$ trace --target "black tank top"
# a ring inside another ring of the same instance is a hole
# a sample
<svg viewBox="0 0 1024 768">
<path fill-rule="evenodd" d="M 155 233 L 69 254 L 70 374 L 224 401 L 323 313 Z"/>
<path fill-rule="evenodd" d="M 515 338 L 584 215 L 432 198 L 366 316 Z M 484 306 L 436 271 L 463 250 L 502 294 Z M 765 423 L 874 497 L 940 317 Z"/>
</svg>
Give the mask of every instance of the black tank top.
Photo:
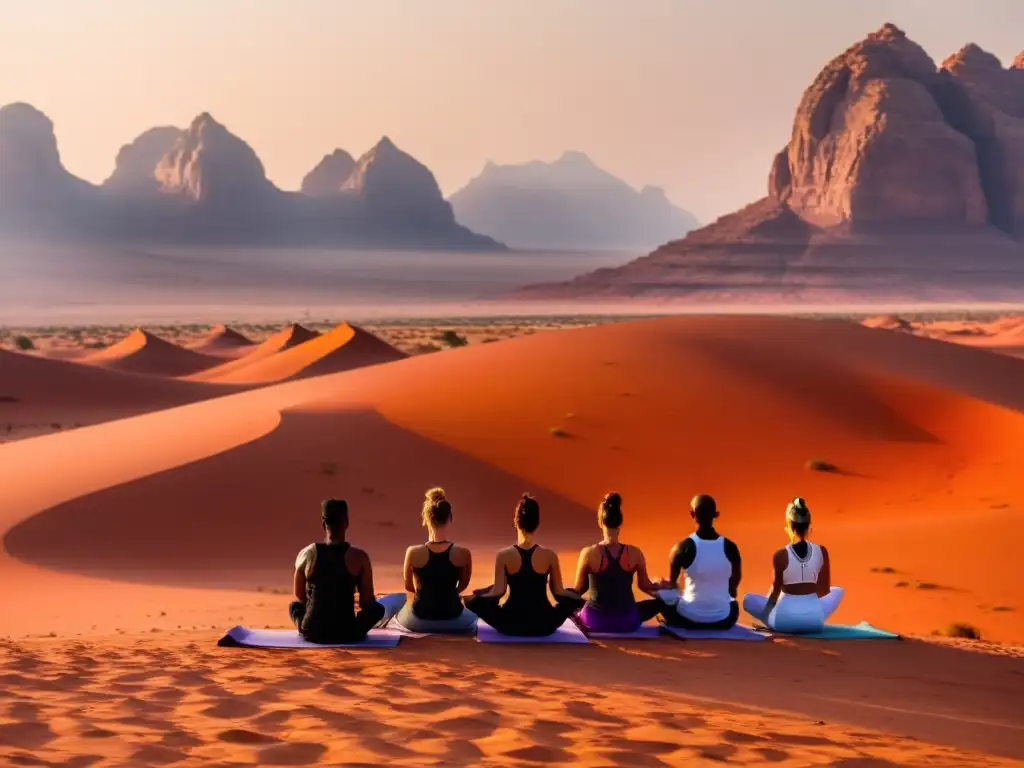
<svg viewBox="0 0 1024 768">
<path fill-rule="evenodd" d="M 589 594 L 588 603 L 593 609 L 609 613 L 627 613 L 636 606 L 633 588 L 634 573 L 623 570 L 620 561 L 627 547 L 623 544 L 617 557 L 613 557 L 609 547 L 603 547 L 607 563 L 603 571 L 589 574 Z"/>
<path fill-rule="evenodd" d="M 350 547 L 348 542 L 335 544 L 316 543 L 316 558 L 312 572 L 307 580 L 307 597 L 306 612 L 301 627 L 302 633 L 311 637 L 327 639 L 342 635 L 354 625 L 354 595 L 357 581 L 346 567 L 346 555 Z"/>
<path fill-rule="evenodd" d="M 448 548 L 440 552 L 434 552 L 428 547 L 428 561 L 424 566 L 414 569 L 417 579 L 417 588 L 411 606 L 412 612 L 416 617 L 426 620 L 448 620 L 456 618 L 461 615 L 463 608 L 457 589 L 460 571 L 451 561 L 450 553 L 454 544 L 450 544 Z"/>
<path fill-rule="evenodd" d="M 539 610 L 543 610 L 551 607 L 547 594 L 548 574 L 537 573 L 532 567 L 532 556 L 536 549 L 536 545 L 527 550 L 515 545 L 521 557 L 521 567 L 515 574 L 507 573 L 507 582 L 509 590 L 509 596 L 503 607 L 506 610 L 520 615 L 527 616 Z"/>
</svg>

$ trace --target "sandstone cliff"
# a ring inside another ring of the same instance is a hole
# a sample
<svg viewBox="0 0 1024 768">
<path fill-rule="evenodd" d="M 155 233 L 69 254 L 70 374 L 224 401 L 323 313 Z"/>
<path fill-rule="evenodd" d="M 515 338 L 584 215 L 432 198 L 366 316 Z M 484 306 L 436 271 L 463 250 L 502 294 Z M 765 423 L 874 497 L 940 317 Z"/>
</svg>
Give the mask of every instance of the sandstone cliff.
<svg viewBox="0 0 1024 768">
<path fill-rule="evenodd" d="M 974 44 L 966 46 L 939 66 L 899 29 L 888 23 L 829 62 L 805 92 L 796 110 L 790 141 L 769 166 L 768 197 L 623 267 L 597 271 L 560 285 L 528 287 L 522 294 L 539 298 L 606 296 L 671 300 L 682 297 L 714 300 L 783 299 L 932 300 L 1021 299 L 1024 289 L 1024 53 L 1008 68 Z"/>
</svg>

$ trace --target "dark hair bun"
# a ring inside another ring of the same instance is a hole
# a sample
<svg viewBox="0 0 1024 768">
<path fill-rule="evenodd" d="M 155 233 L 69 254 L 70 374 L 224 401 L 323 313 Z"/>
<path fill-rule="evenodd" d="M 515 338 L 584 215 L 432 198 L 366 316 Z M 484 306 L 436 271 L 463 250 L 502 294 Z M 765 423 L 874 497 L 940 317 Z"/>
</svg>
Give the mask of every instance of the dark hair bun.
<svg viewBox="0 0 1024 768">
<path fill-rule="evenodd" d="M 621 507 L 621 495 L 615 492 L 606 494 L 599 507 L 599 518 L 601 525 L 607 528 L 620 528 L 623 522 L 623 515 Z"/>
<path fill-rule="evenodd" d="M 515 512 L 515 522 L 517 529 L 527 533 L 534 533 L 539 525 L 539 505 L 535 498 L 528 493 L 524 493 L 517 505 Z"/>
</svg>

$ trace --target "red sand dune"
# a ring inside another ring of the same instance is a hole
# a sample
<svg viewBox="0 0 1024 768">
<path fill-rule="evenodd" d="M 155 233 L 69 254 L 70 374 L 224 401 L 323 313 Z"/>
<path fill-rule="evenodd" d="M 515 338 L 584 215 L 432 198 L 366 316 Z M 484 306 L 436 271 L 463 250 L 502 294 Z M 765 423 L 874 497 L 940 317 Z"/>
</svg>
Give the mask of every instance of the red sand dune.
<svg viewBox="0 0 1024 768">
<path fill-rule="evenodd" d="M 378 558 L 399 560 L 405 544 L 419 536 L 416 509 L 422 488 L 441 483 L 466 507 L 462 534 L 489 547 L 508 539 L 510 508 L 519 489 L 538 489 L 545 502 L 544 536 L 561 547 L 575 548 L 596 536 L 591 507 L 612 488 L 626 494 L 628 537 L 648 548 L 659 572 L 670 543 L 687 531 L 686 502 L 697 490 L 715 493 L 723 506 L 722 527 L 738 539 L 748 558 L 747 587 L 766 587 L 770 552 L 781 543 L 782 510 L 793 495 L 805 495 L 816 513 L 816 531 L 835 553 L 836 580 L 851 589 L 841 617 L 872 620 L 905 631 L 929 632 L 955 620 L 977 623 L 989 637 L 1024 640 L 1024 587 L 1005 575 L 1022 528 L 1016 507 L 1024 501 L 1024 462 L 1017 447 L 1024 434 L 1024 415 L 996 405 L 1024 406 L 1024 363 L 977 350 L 835 322 L 761 318 L 677 318 L 539 335 L 352 371 L 253 393 L 117 426 L 168 437 L 141 458 L 160 469 L 160 452 L 190 450 L 188 441 L 212 428 L 224 442 L 214 456 L 120 486 L 117 453 L 105 452 L 100 437 L 89 451 L 115 486 L 34 516 L 9 534 L 5 543 L 17 556 L 51 566 L 130 573 L 188 562 L 191 573 L 214 572 L 227 556 L 238 570 L 276 569 L 311 532 L 304 516 L 327 493 L 347 495 L 358 510 L 360 535 L 374 537 Z M 948 552 L 962 541 L 965 515 L 973 530 L 996 531 L 985 553 L 991 568 L 950 571 Z M 232 418 L 259 419 L 260 409 L 289 408 L 280 427 L 260 439 L 231 443 Z M 141 506 L 179 523 L 154 542 L 129 520 Z M 243 526 L 247 546 L 226 556 L 220 543 Z M 810 473 L 804 465 L 813 458 L 837 464 L 841 473 Z"/>
<path fill-rule="evenodd" d="M 270 357 L 316 338 L 322 335 L 317 331 L 308 329 L 298 324 L 292 324 L 271 336 L 240 358 L 209 368 L 190 377 L 198 381 L 211 381 L 218 377 L 229 376 L 247 366 Z"/>
<path fill-rule="evenodd" d="M 793 494 L 806 495 L 814 512 L 814 536 L 832 551 L 834 580 L 849 590 L 836 621 L 861 620 L 924 636 L 952 621 L 970 622 L 992 640 L 1024 641 L 1024 580 L 1016 578 L 1024 499 L 1024 362 L 955 345 L 836 322 L 747 317 L 662 319 L 543 334 L 292 382 L 1 448 L 0 579 L 6 593 L 0 633 L 86 633 L 91 662 L 81 671 L 85 691 L 114 680 L 126 656 L 106 631 L 166 632 L 156 644 L 137 633 L 124 648 L 153 650 L 138 671 L 188 669 L 205 687 L 171 708 L 176 726 L 194 732 L 194 757 L 222 762 L 234 747 L 215 743 L 207 716 L 250 714 L 262 728 L 293 690 L 309 691 L 291 664 L 247 659 L 237 696 L 217 691 L 238 662 L 200 648 L 230 623 L 283 625 L 287 595 L 222 590 L 259 585 L 287 586 L 296 549 L 318 537 L 318 501 L 329 494 L 350 499 L 352 539 L 371 550 L 378 589 L 401 588 L 400 561 L 406 545 L 422 539 L 418 508 L 425 487 L 444 485 L 455 507 L 454 535 L 476 549 L 474 587 L 489 582 L 492 551 L 512 538 L 512 508 L 519 491 L 534 490 L 542 502 L 541 540 L 559 547 L 568 573 L 577 547 L 597 539 L 594 504 L 613 488 L 625 494 L 625 539 L 645 547 L 655 575 L 664 574 L 669 545 L 690 530 L 685 504 L 696 491 L 713 492 L 721 503 L 720 529 L 738 542 L 744 556 L 744 590 L 768 587 L 770 554 L 782 541 L 782 510 Z M 408 641 L 372 667 L 395 678 L 378 698 L 361 689 L 348 699 L 377 723 L 398 721 L 403 702 L 444 738 L 435 745 L 408 734 L 406 758 L 419 765 L 450 752 L 456 720 L 472 732 L 473 749 L 451 762 L 511 764 L 514 754 L 603 766 L 611 753 L 594 751 L 588 723 L 619 724 L 622 752 L 664 755 L 666 760 L 797 760 L 828 764 L 871 759 L 972 765 L 997 762 L 984 756 L 948 753 L 928 742 L 1024 759 L 1019 655 L 970 652 L 913 642 L 889 644 L 780 641 L 753 648 L 744 643 L 615 645 L 570 651 L 560 647 L 495 649 L 469 641 Z M 11 685 L 59 704 L 30 670 L 57 666 L 65 656 L 29 641 L 11 647 L 27 657 Z M 678 679 L 699 702 L 700 718 L 666 731 L 652 715 L 669 700 L 677 720 Z M 479 670 L 478 704 L 426 681 Z M 656 692 L 661 704 L 636 700 L 612 722 L 599 710 L 632 686 Z M 515 741 L 537 731 L 525 710 L 543 714 L 560 748 Z M 52 752 L 86 750 L 58 716 Z M 803 464 L 814 457 L 839 465 L 837 473 L 811 473 Z M 342 759 L 342 752 L 327 744 L 302 754 Z M 438 715 L 454 694 L 469 710 Z M 524 701 L 503 692 L 537 689 L 547 695 Z M 316 723 L 301 731 L 307 741 L 328 739 Z M 335 716 L 326 699 L 312 720 Z M 796 679 L 802 695 L 779 696 Z M 281 762 L 291 737 L 281 731 Z"/>
<path fill-rule="evenodd" d="M 179 377 L 192 374 L 218 364 L 221 359 L 178 346 L 141 329 L 135 329 L 121 341 L 103 350 L 78 358 L 79 362 L 120 371 L 150 375 Z"/>
<path fill-rule="evenodd" d="M 221 383 L 250 384 L 266 384 L 293 378 L 304 378 L 338 372 L 403 359 L 406 355 L 361 328 L 342 323 L 329 332 L 271 355 L 257 358 L 252 355 L 203 372 L 193 379 Z"/>
<path fill-rule="evenodd" d="M 214 327 L 206 337 L 188 348 L 205 355 L 211 355 L 217 357 L 238 357 L 252 350 L 257 344 L 238 331 L 225 325 L 219 325 Z"/>
<path fill-rule="evenodd" d="M 159 377 L 151 377 L 4 350 L 0 350 L 0 440 L 4 437 L 8 423 L 12 426 L 10 437 L 18 437 L 20 429 L 57 425 L 61 428 L 93 424 L 185 404 L 226 394 L 222 388 Z"/>
</svg>

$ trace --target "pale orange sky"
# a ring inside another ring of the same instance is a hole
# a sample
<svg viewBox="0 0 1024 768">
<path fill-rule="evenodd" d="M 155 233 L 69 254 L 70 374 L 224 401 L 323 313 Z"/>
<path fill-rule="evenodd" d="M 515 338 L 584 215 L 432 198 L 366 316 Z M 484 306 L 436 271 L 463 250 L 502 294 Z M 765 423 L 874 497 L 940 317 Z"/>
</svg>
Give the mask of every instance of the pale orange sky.
<svg viewBox="0 0 1024 768">
<path fill-rule="evenodd" d="M 358 156 L 384 134 L 432 168 L 446 194 L 456 191 L 488 161 L 509 162 L 553 158 L 566 149 L 578 149 L 630 183 L 663 185 L 672 199 L 706 221 L 763 195 L 771 157 L 786 141 L 799 95 L 827 60 L 887 20 L 896 23 L 938 60 L 972 40 L 1007 62 L 1024 47 L 1024 0 L 773 0 L 519 0 L 501 3 L 475 0 L 0 0 L 0 102 L 29 101 L 53 118 L 63 159 L 70 171 L 95 182 L 109 175 L 118 148 L 148 127 L 163 124 L 184 125 L 205 109 L 255 147 L 277 185 L 293 189 L 321 156 L 339 146 Z"/>
</svg>

